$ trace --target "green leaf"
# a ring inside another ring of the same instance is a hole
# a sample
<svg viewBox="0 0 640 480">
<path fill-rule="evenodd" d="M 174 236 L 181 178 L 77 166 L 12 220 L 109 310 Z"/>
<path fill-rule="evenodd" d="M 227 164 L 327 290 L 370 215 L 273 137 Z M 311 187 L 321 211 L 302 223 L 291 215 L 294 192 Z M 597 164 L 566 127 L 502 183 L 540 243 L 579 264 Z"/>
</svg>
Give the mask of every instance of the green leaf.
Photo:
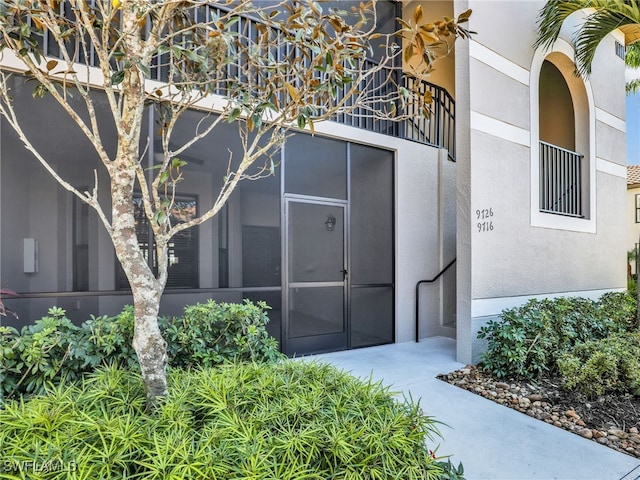
<svg viewBox="0 0 640 480">
<path fill-rule="evenodd" d="M 48 92 L 48 90 L 44 85 L 40 84 L 38 84 L 34 89 L 32 96 L 34 98 L 41 98 L 45 96 Z"/>
<path fill-rule="evenodd" d="M 182 53 L 187 58 L 192 61 L 196 63 L 203 63 L 205 58 L 199 55 L 198 55 L 193 51 L 189 49 L 184 49 Z"/>
<path fill-rule="evenodd" d="M 172 47 L 172 51 L 177 60 L 181 59 L 184 49 L 178 45 L 175 45 Z"/>
<path fill-rule="evenodd" d="M 170 174 L 169 172 L 165 170 L 166 171 L 161 172 L 159 176 L 159 183 L 162 184 L 166 183 L 170 176 Z"/>
<path fill-rule="evenodd" d="M 239 108 L 234 108 L 230 114 L 227 121 L 230 123 L 236 120 L 237 120 L 241 113 L 241 109 Z"/>
<path fill-rule="evenodd" d="M 262 116 L 258 114 L 254 114 L 251 118 L 252 118 L 252 122 L 255 127 L 255 128 L 259 128 L 262 124 Z"/>
<path fill-rule="evenodd" d="M 331 53 L 332 52 L 327 52 L 325 58 L 327 65 L 332 66 L 333 66 L 333 57 Z"/>
<path fill-rule="evenodd" d="M 167 219 L 167 214 L 163 211 L 156 211 L 154 215 L 154 220 L 158 225 L 162 225 L 166 223 Z"/>
<path fill-rule="evenodd" d="M 234 17 L 225 23 L 224 28 L 227 29 L 237 23 L 240 19 L 240 17 Z"/>
<path fill-rule="evenodd" d="M 27 23 L 23 23 L 20 28 L 20 32 L 23 37 L 30 37 L 31 35 L 31 29 L 29 24 Z"/>
<path fill-rule="evenodd" d="M 145 65 L 138 61 L 134 62 L 138 68 L 143 74 L 145 78 L 151 78 L 151 73 L 150 68 L 146 65 Z"/>
<path fill-rule="evenodd" d="M 123 71 L 117 71 L 112 74 L 111 80 L 111 84 L 114 86 L 119 84 L 123 82 L 125 77 L 125 72 Z"/>
<path fill-rule="evenodd" d="M 171 164 L 172 168 L 177 169 L 179 168 L 187 165 L 187 162 L 180 159 L 176 157 L 172 159 L 172 163 Z"/>
</svg>

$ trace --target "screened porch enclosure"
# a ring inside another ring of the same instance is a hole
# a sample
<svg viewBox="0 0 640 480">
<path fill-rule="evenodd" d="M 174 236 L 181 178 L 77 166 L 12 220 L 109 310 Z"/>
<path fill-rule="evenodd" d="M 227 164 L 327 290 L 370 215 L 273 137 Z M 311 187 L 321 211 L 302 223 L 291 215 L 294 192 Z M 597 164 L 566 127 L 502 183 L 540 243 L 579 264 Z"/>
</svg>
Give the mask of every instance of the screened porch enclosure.
<svg viewBox="0 0 640 480">
<path fill-rule="evenodd" d="M 274 153 L 275 174 L 257 180 L 243 180 L 215 218 L 176 237 L 170 248 L 169 282 L 161 303 L 162 315 L 179 315 L 185 305 L 208 300 L 235 302 L 264 300 L 270 307 L 268 329 L 288 355 L 382 344 L 394 341 L 394 155 L 388 150 L 298 133 L 288 139 L 283 149 Z M 1 247 L 0 284 L 22 294 L 7 303 L 20 314 L 20 320 L 3 318 L 1 323 L 21 326 L 42 317 L 53 304 L 62 307 L 76 324 L 94 315 L 115 315 L 132 300 L 109 237 L 94 211 L 60 187 L 24 147 L 4 121 L 0 133 L 0 221 Z M 109 180 L 92 146 L 50 97 L 35 100 L 30 96 L 33 86 L 16 76 L 11 80 L 14 99 L 27 134 L 46 159 L 74 186 L 85 191 L 94 189 L 94 169 L 97 173 L 99 201 L 110 217 Z M 201 214 L 212 206 L 229 169 L 239 162 L 242 149 L 236 126 L 223 122 L 214 132 L 179 157 L 188 163 L 178 190 L 179 207 L 172 214 L 172 221 L 183 221 L 187 216 Z M 94 92 L 104 143 L 110 155 L 114 155 L 116 133 L 102 93 Z M 161 154 L 153 112 L 149 111 L 144 118 L 150 138 L 142 140 L 141 151 L 148 145 L 150 150 L 141 161 L 151 168 Z M 136 232 L 147 261 L 154 267 L 153 241 L 141 208 L 137 208 Z M 190 110 L 180 123 L 174 141 L 176 145 L 193 135 L 197 123 L 207 121 L 205 113 Z M 35 239 L 38 246 L 38 272 L 26 273 L 23 262 L 24 239 Z M 260 161 L 250 173 L 258 173 L 265 163 Z"/>
</svg>

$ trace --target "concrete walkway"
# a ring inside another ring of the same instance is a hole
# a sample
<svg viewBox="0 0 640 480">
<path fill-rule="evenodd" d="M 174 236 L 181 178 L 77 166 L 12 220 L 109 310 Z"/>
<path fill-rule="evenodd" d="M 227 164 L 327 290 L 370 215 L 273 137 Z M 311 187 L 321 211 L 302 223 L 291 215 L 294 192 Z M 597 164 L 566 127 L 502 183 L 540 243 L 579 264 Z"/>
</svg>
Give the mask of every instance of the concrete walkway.
<svg viewBox="0 0 640 480">
<path fill-rule="evenodd" d="M 449 372 L 464 366 L 455 361 L 455 341 L 436 336 L 417 343 L 405 343 L 318 355 L 309 357 L 335 365 L 357 376 L 377 379 L 420 402 L 425 413 L 446 424 L 440 428 L 444 438 L 438 451 L 438 455 L 452 455 L 452 461 L 456 466 L 459 461 L 463 463 L 467 480 L 573 479 L 580 480 L 631 480 L 640 479 L 640 461 L 636 459 L 555 427 L 436 379 L 436 374 Z"/>
</svg>

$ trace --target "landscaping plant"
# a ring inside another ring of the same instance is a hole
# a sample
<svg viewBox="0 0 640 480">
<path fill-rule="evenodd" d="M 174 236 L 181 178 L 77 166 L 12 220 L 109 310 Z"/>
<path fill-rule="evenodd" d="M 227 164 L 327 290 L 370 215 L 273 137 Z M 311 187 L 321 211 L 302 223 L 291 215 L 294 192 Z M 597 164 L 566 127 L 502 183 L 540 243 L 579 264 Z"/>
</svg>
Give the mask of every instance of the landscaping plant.
<svg viewBox="0 0 640 480">
<path fill-rule="evenodd" d="M 53 307 L 46 316 L 19 331 L 11 327 L 0 327 L 0 404 L 3 398 L 18 395 L 43 393 L 47 384 L 55 385 L 64 380 L 77 380 L 100 365 L 111 364 L 137 371 L 137 357 L 132 345 L 135 318 L 133 307 L 127 305 L 121 313 L 113 317 L 92 317 L 79 327 L 66 318 L 64 310 Z M 243 304 L 233 304 L 210 302 L 185 307 L 185 314 L 181 317 L 161 317 L 159 323 L 162 332 L 169 342 L 168 363 L 171 368 L 185 368 L 208 367 L 228 362 L 250 361 L 255 362 L 273 362 L 285 357 L 279 352 L 277 343 L 266 331 L 268 305 L 263 302 L 254 304 L 246 299 Z"/>
<path fill-rule="evenodd" d="M 445 459 L 436 459 L 437 422 L 423 413 L 419 405 L 409 400 L 398 402 L 390 391 L 379 383 L 359 380 L 330 366 L 299 361 L 289 361 L 276 364 L 227 364 L 210 369 L 172 370 L 169 376 L 170 395 L 154 409 L 146 409 L 144 386 L 140 375 L 116 366 L 99 369 L 79 383 L 65 383 L 27 401 L 7 401 L 0 411 L 0 455 L 4 474 L 16 479 L 136 479 L 143 480 L 226 479 L 303 479 L 316 480 L 339 479 L 460 479 L 463 474 L 462 466 L 455 467 Z"/>
<path fill-rule="evenodd" d="M 16 297 L 19 295 L 12 290 L 4 288 L 0 288 L 0 316 L 6 316 L 9 314 L 16 318 L 19 318 L 16 312 L 6 307 L 3 301 L 3 297 Z"/>
<path fill-rule="evenodd" d="M 640 396 L 640 333 L 625 333 L 615 334 L 600 340 L 586 342 L 576 346 L 569 352 L 561 356 L 558 360 L 559 371 L 563 380 L 563 387 L 572 390 L 576 389 L 590 397 L 600 396 L 609 393 L 628 393 Z"/>
<path fill-rule="evenodd" d="M 210 300 L 206 303 L 193 305 L 185 307 L 183 316 L 160 320 L 160 327 L 168 344 L 169 366 L 174 367 L 209 367 L 229 361 L 276 361 L 283 358 L 276 340 L 267 333 L 266 326 L 269 320 L 267 314 L 268 306 L 263 302 L 253 303 L 246 299 L 243 304 L 219 303 Z"/>
<path fill-rule="evenodd" d="M 503 311 L 498 319 L 489 321 L 479 332 L 478 338 L 487 339 L 487 348 L 482 361 L 483 366 L 499 378 L 534 378 L 544 373 L 553 373 L 557 371 L 557 360 L 563 354 L 571 351 L 574 346 L 581 343 L 604 338 L 612 334 L 629 331 L 635 320 L 635 301 L 628 293 L 607 293 L 596 302 L 588 299 L 559 297 L 555 299 L 531 300 L 523 306 Z"/>
</svg>

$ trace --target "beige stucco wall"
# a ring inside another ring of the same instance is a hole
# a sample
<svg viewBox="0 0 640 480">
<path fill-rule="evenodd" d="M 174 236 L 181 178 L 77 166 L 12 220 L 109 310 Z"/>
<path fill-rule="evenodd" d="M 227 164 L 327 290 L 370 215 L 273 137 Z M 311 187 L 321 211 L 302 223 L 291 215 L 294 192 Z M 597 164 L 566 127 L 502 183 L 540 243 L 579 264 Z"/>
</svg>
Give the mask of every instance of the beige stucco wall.
<svg viewBox="0 0 640 480">
<path fill-rule="evenodd" d="M 576 111 L 576 148 L 586 155 L 589 194 L 586 219 L 574 219 L 539 212 L 537 200 L 538 97 L 537 93 L 539 69 L 544 55 L 533 51 L 536 18 L 543 1 L 502 1 L 470 0 L 456 2 L 456 13 L 472 7 L 471 29 L 478 32 L 468 45 L 458 44 L 456 62 L 458 195 L 458 359 L 463 362 L 477 361 L 484 345 L 476 340 L 477 329 L 505 308 L 519 305 L 533 297 L 564 295 L 599 296 L 602 292 L 625 288 L 625 248 L 619 240 L 625 233 L 624 209 L 625 157 L 624 61 L 615 55 L 614 36 L 608 36 L 599 48 L 594 61 L 592 74 L 582 87 L 584 93 L 574 99 Z M 563 29 L 557 55 L 565 55 L 571 39 L 568 29 Z M 491 216 L 483 219 L 483 212 L 491 212 Z"/>
<path fill-rule="evenodd" d="M 430 22 L 440 20 L 445 16 L 449 17 L 453 17 L 453 0 L 414 0 L 409 2 L 404 2 L 402 11 L 404 19 L 411 19 L 418 5 L 422 6 L 423 12 L 423 22 Z M 449 55 L 441 57 L 437 62 L 434 69 L 429 76 L 428 81 L 444 88 L 455 98 L 455 48 L 452 43 L 452 50 Z M 446 53 L 446 49 L 441 49 L 440 53 Z M 419 60 L 415 59 L 410 63 L 415 63 Z"/>
</svg>

